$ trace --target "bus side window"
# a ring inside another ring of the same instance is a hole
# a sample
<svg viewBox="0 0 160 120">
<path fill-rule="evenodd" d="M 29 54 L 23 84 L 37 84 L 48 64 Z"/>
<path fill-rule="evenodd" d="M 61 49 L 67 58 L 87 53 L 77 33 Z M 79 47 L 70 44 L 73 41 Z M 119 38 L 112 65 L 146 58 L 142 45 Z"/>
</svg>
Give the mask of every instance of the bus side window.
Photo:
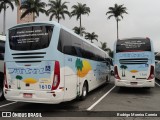
<svg viewBox="0 0 160 120">
<path fill-rule="evenodd" d="M 78 58 L 79 57 L 82 57 L 82 41 L 77 37 L 73 35 L 71 37 L 72 41 L 72 45 L 75 49 L 77 53 Z"/>
<path fill-rule="evenodd" d="M 63 50 L 64 52 L 64 54 L 73 55 L 73 56 L 77 56 L 77 53 L 74 47 L 72 46 L 64 46 Z"/>
<path fill-rule="evenodd" d="M 77 54 L 78 57 L 82 57 L 82 49 L 79 47 L 75 47 Z"/>
<path fill-rule="evenodd" d="M 94 52 L 96 51 L 87 43 L 83 43 L 83 45 L 82 56 L 85 58 L 93 60 L 96 60 L 96 54 Z"/>
<path fill-rule="evenodd" d="M 0 53 L 0 60 L 4 60 L 4 54 L 2 53 Z"/>
<path fill-rule="evenodd" d="M 58 44 L 58 48 L 57 48 L 61 53 L 62 51 L 62 41 L 60 37 Z"/>
</svg>

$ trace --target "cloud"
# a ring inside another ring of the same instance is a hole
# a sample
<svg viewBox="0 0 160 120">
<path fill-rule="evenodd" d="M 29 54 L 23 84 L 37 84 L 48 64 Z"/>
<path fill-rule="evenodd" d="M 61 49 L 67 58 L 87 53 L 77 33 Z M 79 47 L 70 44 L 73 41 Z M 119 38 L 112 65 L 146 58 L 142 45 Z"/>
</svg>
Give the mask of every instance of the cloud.
<svg viewBox="0 0 160 120">
<path fill-rule="evenodd" d="M 119 28 L 120 38 L 135 37 L 149 37 L 153 40 L 155 51 L 160 51 L 160 46 L 159 48 L 160 40 L 160 34 L 159 36 L 160 26 L 159 22 L 160 20 L 160 12 L 159 8 L 160 2 L 159 0 L 147 0 L 64 0 L 62 1 L 67 1 L 69 2 L 68 6 L 70 11 L 71 11 L 71 6 L 78 3 L 79 2 L 85 4 L 90 7 L 91 11 L 91 12 L 88 17 L 87 15 L 82 16 L 82 24 L 86 29 L 87 32 L 94 32 L 99 35 L 98 40 L 103 42 L 107 42 L 108 47 L 110 47 L 113 51 L 113 46 L 114 42 L 116 39 L 116 22 L 114 18 L 108 20 L 106 15 L 104 14 L 108 11 L 108 7 L 113 6 L 114 6 L 115 3 L 120 4 L 124 4 L 125 7 L 127 7 L 128 15 L 124 15 L 124 19 L 119 23 Z M 13 13 L 9 8 L 7 11 L 7 19 L 6 23 L 7 23 L 6 27 L 8 28 L 12 26 L 16 25 L 16 8 Z M 71 29 L 76 26 L 79 26 L 79 21 L 76 20 L 76 17 L 70 18 L 66 17 L 65 22 L 63 19 L 59 22 L 70 29 Z M 43 21 L 50 20 L 48 19 L 50 18 L 40 14 L 40 17 L 35 21 Z M 3 10 L 0 16 L 0 26 L 2 26 L 3 16 Z M 2 27 L 0 27 L 0 34 L 2 31 Z M 94 43 L 99 46 L 100 44 L 96 42 Z M 49 0 L 44 0 L 47 1 Z"/>
</svg>

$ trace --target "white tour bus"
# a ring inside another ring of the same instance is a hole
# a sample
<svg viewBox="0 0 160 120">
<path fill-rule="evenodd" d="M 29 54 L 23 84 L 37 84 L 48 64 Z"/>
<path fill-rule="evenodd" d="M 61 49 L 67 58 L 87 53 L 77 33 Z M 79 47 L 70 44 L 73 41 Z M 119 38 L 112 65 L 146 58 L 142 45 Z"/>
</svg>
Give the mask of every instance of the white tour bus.
<svg viewBox="0 0 160 120">
<path fill-rule="evenodd" d="M 4 59 L 5 45 L 6 36 L 0 35 L 0 100 L 3 100 L 4 99 L 3 90 L 4 76 Z"/>
<path fill-rule="evenodd" d="M 115 44 L 114 53 L 114 66 L 115 80 L 115 84 L 116 86 L 125 87 L 144 87 L 148 88 L 156 86 L 155 85 L 155 78 L 154 73 L 155 63 L 155 59 L 152 41 L 148 38 L 131 38 L 127 39 L 117 40 Z"/>
<path fill-rule="evenodd" d="M 160 79 L 160 52 L 158 52 L 155 56 L 155 76 L 159 81 Z"/>
<path fill-rule="evenodd" d="M 8 34 L 6 43 L 5 60 L 5 75 L 4 94 L 7 100 L 16 101 L 30 102 L 41 103 L 49 103 L 54 104 L 59 103 L 65 101 L 69 101 L 79 97 L 83 99 L 85 98 L 88 92 L 94 89 L 103 84 L 110 79 L 110 67 L 106 61 L 107 58 L 109 58 L 108 54 L 89 42 L 74 33 L 66 28 L 55 22 L 43 22 L 23 24 L 18 25 L 13 27 L 8 30 Z"/>
</svg>

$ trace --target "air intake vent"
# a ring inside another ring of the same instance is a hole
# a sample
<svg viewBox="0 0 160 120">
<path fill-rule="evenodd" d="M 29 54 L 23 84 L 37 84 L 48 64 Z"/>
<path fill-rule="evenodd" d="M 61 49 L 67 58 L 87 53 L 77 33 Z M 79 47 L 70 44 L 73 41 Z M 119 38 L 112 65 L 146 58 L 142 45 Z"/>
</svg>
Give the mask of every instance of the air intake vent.
<svg viewBox="0 0 160 120">
<path fill-rule="evenodd" d="M 26 53 L 14 53 L 12 54 L 13 58 L 14 59 L 16 63 L 33 63 L 40 62 L 43 60 L 41 59 L 45 57 L 43 56 L 47 53 L 45 52 L 33 52 L 29 53 L 28 51 L 28 53 L 24 52 Z"/>
<path fill-rule="evenodd" d="M 120 64 L 147 64 L 148 60 L 148 58 L 136 58 L 134 59 L 121 59 L 119 60 Z"/>
<path fill-rule="evenodd" d="M 42 54 L 46 54 L 46 52 L 33 52 L 31 53 L 14 53 L 11 55 L 37 55 Z"/>
</svg>

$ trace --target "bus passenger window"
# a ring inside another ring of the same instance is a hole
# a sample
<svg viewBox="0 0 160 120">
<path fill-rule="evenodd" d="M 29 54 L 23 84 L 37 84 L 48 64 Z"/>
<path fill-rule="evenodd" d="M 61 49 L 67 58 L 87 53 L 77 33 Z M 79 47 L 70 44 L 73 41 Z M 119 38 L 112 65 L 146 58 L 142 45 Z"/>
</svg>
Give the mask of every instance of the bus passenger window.
<svg viewBox="0 0 160 120">
<path fill-rule="evenodd" d="M 74 47 L 72 46 L 64 46 L 63 51 L 64 54 L 73 55 L 73 56 L 77 56 L 77 53 Z"/>
</svg>

